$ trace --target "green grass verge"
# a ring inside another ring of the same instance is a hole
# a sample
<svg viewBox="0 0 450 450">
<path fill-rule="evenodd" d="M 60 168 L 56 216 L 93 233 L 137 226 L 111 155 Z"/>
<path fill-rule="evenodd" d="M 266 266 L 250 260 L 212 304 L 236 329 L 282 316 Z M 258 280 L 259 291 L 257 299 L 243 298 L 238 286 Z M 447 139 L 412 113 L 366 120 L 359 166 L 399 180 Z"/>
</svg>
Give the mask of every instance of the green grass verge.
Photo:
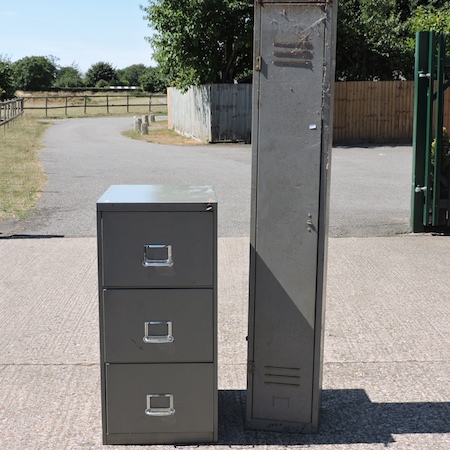
<svg viewBox="0 0 450 450">
<path fill-rule="evenodd" d="M 41 147 L 41 142 L 43 134 L 50 125 L 38 121 L 28 116 L 24 116 L 7 125 L 0 127 L 0 220 L 12 220 L 26 217 L 29 211 L 34 205 L 41 192 L 46 181 L 46 177 L 37 153 Z"/>
</svg>

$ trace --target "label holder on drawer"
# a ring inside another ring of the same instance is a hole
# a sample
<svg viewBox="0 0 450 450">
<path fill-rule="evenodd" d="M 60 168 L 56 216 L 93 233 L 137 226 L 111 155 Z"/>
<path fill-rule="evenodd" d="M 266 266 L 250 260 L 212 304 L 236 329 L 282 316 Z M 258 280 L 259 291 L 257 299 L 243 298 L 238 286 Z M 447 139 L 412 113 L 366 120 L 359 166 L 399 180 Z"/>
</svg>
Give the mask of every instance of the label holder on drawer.
<svg viewBox="0 0 450 450">
<path fill-rule="evenodd" d="M 171 321 L 149 321 L 144 323 L 144 335 L 143 339 L 144 343 L 149 344 L 162 344 L 171 343 L 174 341 L 173 330 L 173 325 Z M 160 326 L 167 326 L 167 334 L 159 335 L 151 334 L 151 328 L 160 328 Z"/>
<path fill-rule="evenodd" d="M 160 244 L 145 244 L 144 247 L 144 255 L 142 265 L 145 267 L 173 267 L 174 263 L 172 256 L 172 245 Z"/>
<path fill-rule="evenodd" d="M 170 416 L 175 414 L 174 403 L 173 398 L 173 394 L 148 394 L 146 398 L 147 398 L 147 408 L 144 413 L 149 416 L 155 416 L 159 417 L 164 416 Z"/>
</svg>

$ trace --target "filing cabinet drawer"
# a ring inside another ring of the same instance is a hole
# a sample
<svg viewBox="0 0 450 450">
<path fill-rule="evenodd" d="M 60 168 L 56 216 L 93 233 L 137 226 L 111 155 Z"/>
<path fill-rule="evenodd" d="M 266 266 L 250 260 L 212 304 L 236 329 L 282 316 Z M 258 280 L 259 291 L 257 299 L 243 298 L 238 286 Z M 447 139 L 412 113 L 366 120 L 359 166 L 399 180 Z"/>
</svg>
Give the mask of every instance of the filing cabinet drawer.
<svg viewBox="0 0 450 450">
<path fill-rule="evenodd" d="M 102 212 L 102 269 L 103 287 L 209 287 L 213 286 L 214 262 L 214 214 L 209 211 L 197 212 Z"/>
<path fill-rule="evenodd" d="M 107 422 L 106 426 L 108 434 L 139 433 L 183 433 L 195 431 L 199 433 L 212 431 L 214 427 L 214 406 L 215 402 L 214 375 L 214 364 L 107 364 L 106 369 L 106 396 Z"/>
<path fill-rule="evenodd" d="M 213 346 L 214 338 L 214 301 L 212 289 L 104 289 L 103 294 L 104 334 L 103 338 L 104 342 L 105 362 L 111 363 L 170 362 L 212 362 L 214 351 Z"/>
</svg>

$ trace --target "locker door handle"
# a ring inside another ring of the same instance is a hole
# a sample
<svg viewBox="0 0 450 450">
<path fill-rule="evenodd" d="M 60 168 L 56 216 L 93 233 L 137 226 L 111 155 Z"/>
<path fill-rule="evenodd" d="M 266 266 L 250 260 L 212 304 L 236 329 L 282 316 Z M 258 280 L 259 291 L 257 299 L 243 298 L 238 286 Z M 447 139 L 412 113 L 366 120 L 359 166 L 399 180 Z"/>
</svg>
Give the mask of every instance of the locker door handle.
<svg viewBox="0 0 450 450">
<path fill-rule="evenodd" d="M 142 264 L 145 267 L 172 267 L 174 263 L 172 256 L 172 246 L 163 244 L 148 244 L 144 246 L 144 256 Z"/>
<path fill-rule="evenodd" d="M 144 335 L 143 339 L 144 343 L 151 344 L 160 344 L 171 343 L 174 341 L 173 330 L 173 325 L 171 321 L 151 321 L 144 323 Z M 167 334 L 157 335 L 151 334 L 151 327 L 158 327 L 161 326 L 167 326 Z"/>
<path fill-rule="evenodd" d="M 147 407 L 144 414 L 151 416 L 167 416 L 174 415 L 176 411 L 173 406 L 173 394 L 148 394 L 147 397 Z"/>
</svg>

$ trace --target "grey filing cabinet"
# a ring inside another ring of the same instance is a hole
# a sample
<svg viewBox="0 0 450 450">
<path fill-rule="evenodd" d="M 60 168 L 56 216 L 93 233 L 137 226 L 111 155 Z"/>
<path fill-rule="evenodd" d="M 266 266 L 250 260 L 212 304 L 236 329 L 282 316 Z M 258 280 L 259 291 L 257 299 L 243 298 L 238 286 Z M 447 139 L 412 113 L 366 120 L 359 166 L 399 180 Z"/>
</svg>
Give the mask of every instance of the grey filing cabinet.
<svg viewBox="0 0 450 450">
<path fill-rule="evenodd" d="M 317 432 L 322 375 L 324 302 L 325 297 L 329 183 L 331 143 L 337 0 L 259 0 L 255 5 L 253 96 L 253 120 L 252 143 L 253 151 L 250 268 L 250 293 L 248 355 L 247 426 L 254 429 L 295 432 Z"/>
<path fill-rule="evenodd" d="M 103 438 L 104 444 L 166 444 L 212 442 L 217 440 L 217 205 L 213 188 L 205 186 L 120 185 L 112 185 L 97 203 L 101 371 Z"/>
</svg>

